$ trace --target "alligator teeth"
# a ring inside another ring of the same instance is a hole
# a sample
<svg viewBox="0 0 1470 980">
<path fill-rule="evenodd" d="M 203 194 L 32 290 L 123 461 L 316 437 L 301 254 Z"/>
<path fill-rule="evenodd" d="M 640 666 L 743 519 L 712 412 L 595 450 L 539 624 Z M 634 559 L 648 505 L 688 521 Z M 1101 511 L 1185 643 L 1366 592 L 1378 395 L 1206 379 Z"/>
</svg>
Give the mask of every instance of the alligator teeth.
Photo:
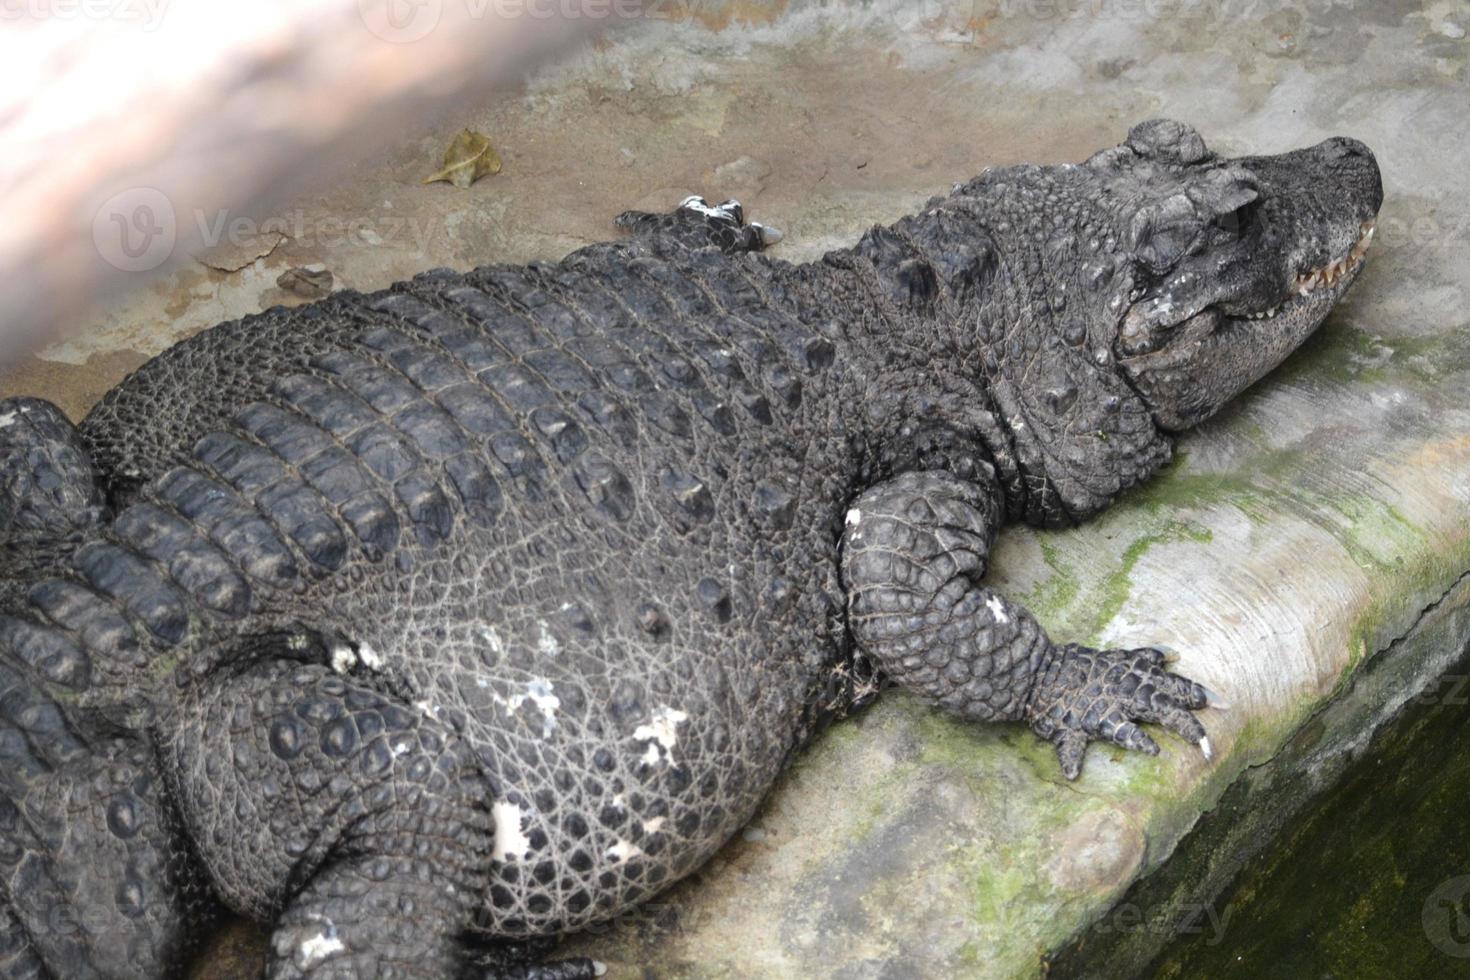
<svg viewBox="0 0 1470 980">
<path fill-rule="evenodd" d="M 1363 263 L 1376 231 L 1376 221 L 1371 220 L 1361 225 L 1359 238 L 1345 257 L 1324 267 L 1297 275 L 1291 290 L 1294 297 L 1305 297 L 1323 286 L 1334 287 Z M 1268 316 L 1276 313 L 1280 307 L 1276 307 Z M 1265 318 L 1257 314 L 1256 318 Z"/>
</svg>

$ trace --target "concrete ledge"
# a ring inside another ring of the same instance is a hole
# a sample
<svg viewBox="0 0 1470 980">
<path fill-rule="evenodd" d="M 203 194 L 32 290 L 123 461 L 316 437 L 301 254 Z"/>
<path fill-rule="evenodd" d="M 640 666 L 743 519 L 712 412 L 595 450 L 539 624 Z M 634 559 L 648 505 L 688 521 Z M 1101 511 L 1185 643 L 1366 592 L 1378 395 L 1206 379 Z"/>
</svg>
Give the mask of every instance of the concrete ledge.
<svg viewBox="0 0 1470 980">
<path fill-rule="evenodd" d="M 1240 871 L 1272 848 L 1281 833 L 1291 833 L 1299 814 L 1322 798 L 1331 799 L 1345 771 L 1362 757 L 1373 733 L 1393 739 L 1404 726 L 1422 726 L 1424 713 L 1461 712 L 1470 634 L 1470 577 L 1468 573 L 1420 617 L 1414 628 L 1355 672 L 1348 689 L 1313 715 L 1270 762 L 1245 770 L 1230 786 L 1156 873 L 1135 883 L 1117 905 L 1076 935 L 1049 964 L 1049 979 L 1148 975 L 1174 937 L 1202 936 L 1206 945 L 1242 951 L 1278 939 L 1242 931 L 1225 891 L 1234 890 Z M 1347 958 L 1355 971 L 1425 975 L 1449 970 L 1456 942 L 1436 947 L 1423 918 L 1405 933 L 1396 925 L 1377 932 L 1394 940 L 1374 965 L 1358 959 L 1357 934 L 1348 938 Z M 1437 858 L 1428 883 L 1396 866 L 1384 890 L 1426 903 L 1448 866 Z M 1407 755 L 1415 751 L 1415 740 L 1399 735 L 1391 750 Z M 1390 819 L 1373 831 L 1390 839 L 1405 832 Z M 1421 772 L 1408 783 L 1416 787 L 1436 782 Z M 1302 896 L 1288 893 L 1272 897 L 1278 907 Z M 1438 769 L 1444 759 L 1425 759 L 1424 769 Z M 1413 720 L 1388 719 L 1403 708 Z M 1342 889 L 1338 884 L 1317 880 L 1316 886 Z M 1426 928 L 1423 944 L 1413 929 Z M 1417 956 L 1417 968 L 1406 965 Z"/>
</svg>

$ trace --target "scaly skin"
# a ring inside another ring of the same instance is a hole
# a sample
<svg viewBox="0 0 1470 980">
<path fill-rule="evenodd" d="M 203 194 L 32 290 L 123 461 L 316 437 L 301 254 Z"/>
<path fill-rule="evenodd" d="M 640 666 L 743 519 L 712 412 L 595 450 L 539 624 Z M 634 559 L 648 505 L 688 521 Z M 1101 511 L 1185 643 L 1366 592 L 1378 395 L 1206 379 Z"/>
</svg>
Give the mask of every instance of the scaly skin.
<svg viewBox="0 0 1470 980">
<path fill-rule="evenodd" d="M 177 968 L 215 901 L 274 926 L 269 977 L 486 975 L 544 980 L 593 976 L 591 960 L 538 965 L 516 951 L 616 915 L 691 872 L 746 822 L 794 750 L 891 678 L 964 719 L 1023 721 L 1056 745 L 1065 774 L 1077 777 L 1089 739 L 1157 752 L 1139 723 L 1160 723 L 1209 750 L 1198 718 L 1209 692 L 1167 671 L 1161 654 L 1056 645 L 1025 610 L 981 584 L 995 532 L 1008 520 L 1055 527 L 1088 517 L 1168 461 L 1172 431 L 1196 423 L 1267 371 L 1314 328 L 1356 275 L 1360 234 L 1382 201 L 1377 168 L 1366 148 L 1343 139 L 1283 157 L 1220 160 L 1186 126 L 1156 121 L 1083 166 L 995 170 L 814 264 L 792 265 L 760 254 L 777 234 L 745 222 L 737 207 L 690 201 L 669 215 L 623 215 L 631 239 L 582 249 L 557 264 L 432 272 L 374 295 L 350 293 L 221 325 L 158 356 L 105 397 L 76 433 L 45 403 L 0 403 L 4 469 L 5 550 L 0 560 L 0 977 L 153 977 Z M 1250 319 L 1302 288 L 1299 273 L 1352 257 L 1269 320 Z"/>
</svg>

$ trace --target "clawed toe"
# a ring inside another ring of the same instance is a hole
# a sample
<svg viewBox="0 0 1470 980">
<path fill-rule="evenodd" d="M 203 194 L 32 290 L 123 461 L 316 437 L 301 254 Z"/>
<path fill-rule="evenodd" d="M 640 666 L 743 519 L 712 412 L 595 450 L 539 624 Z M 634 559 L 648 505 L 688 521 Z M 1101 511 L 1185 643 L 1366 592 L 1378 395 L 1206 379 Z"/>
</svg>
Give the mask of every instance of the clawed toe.
<svg viewBox="0 0 1470 980">
<path fill-rule="evenodd" d="M 1218 710 L 1224 711 L 1231 709 L 1231 704 L 1217 693 L 1203 685 L 1195 684 L 1203 693 L 1205 701 L 1205 706 Z"/>
<path fill-rule="evenodd" d="M 1030 715 L 1033 729 L 1054 743 L 1064 775 L 1070 780 L 1078 777 L 1088 741 L 1105 741 L 1128 750 L 1157 756 L 1160 747 L 1140 725 L 1157 724 L 1197 747 L 1208 762 L 1213 760 L 1213 747 L 1195 711 L 1224 703 L 1220 697 L 1201 685 L 1166 670 L 1167 654 L 1159 649 L 1101 651 L 1073 645 L 1056 651 L 1061 661 L 1032 700 Z"/>
<path fill-rule="evenodd" d="M 1180 657 L 1179 653 L 1171 647 L 1161 644 L 1155 644 L 1143 651 L 1150 655 L 1154 662 L 1161 666 L 1170 665 L 1179 661 Z"/>
<path fill-rule="evenodd" d="M 755 231 L 759 235 L 762 247 L 768 247 L 779 243 L 785 238 L 784 233 L 778 229 L 757 223 L 752 223 L 749 227 Z"/>
</svg>

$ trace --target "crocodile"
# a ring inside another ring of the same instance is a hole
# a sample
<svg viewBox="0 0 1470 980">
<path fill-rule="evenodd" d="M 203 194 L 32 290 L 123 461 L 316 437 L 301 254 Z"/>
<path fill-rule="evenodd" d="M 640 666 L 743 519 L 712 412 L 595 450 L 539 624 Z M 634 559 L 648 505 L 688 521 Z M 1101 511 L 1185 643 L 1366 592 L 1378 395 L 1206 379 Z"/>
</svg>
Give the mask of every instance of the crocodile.
<svg viewBox="0 0 1470 980">
<path fill-rule="evenodd" d="M 1025 724 L 1054 746 L 1062 774 L 1076 780 L 1091 741 L 1155 755 L 1154 725 L 1209 754 L 1210 691 L 1175 672 L 1168 648 L 1098 649 L 1051 639 L 1027 609 L 984 584 L 991 547 L 1003 525 L 1073 526 L 1168 464 L 1175 440 L 1270 371 L 1311 334 L 1360 275 L 1384 192 L 1372 151 L 1347 137 L 1276 155 L 1222 157 L 1185 123 L 1153 119 L 1081 164 L 994 168 L 811 263 L 782 262 L 767 249 L 781 237 L 730 202 L 619 216 L 625 235 L 549 263 L 431 271 L 376 293 L 347 292 L 221 324 L 164 351 L 108 393 L 78 426 L 40 398 L 0 404 L 0 979 L 173 976 L 222 908 L 268 927 L 267 977 L 480 977 L 573 980 L 602 974 L 601 962 L 554 958 L 556 938 L 615 918 L 694 871 L 751 818 L 785 764 L 822 729 L 897 684 L 960 720 Z"/>
</svg>

